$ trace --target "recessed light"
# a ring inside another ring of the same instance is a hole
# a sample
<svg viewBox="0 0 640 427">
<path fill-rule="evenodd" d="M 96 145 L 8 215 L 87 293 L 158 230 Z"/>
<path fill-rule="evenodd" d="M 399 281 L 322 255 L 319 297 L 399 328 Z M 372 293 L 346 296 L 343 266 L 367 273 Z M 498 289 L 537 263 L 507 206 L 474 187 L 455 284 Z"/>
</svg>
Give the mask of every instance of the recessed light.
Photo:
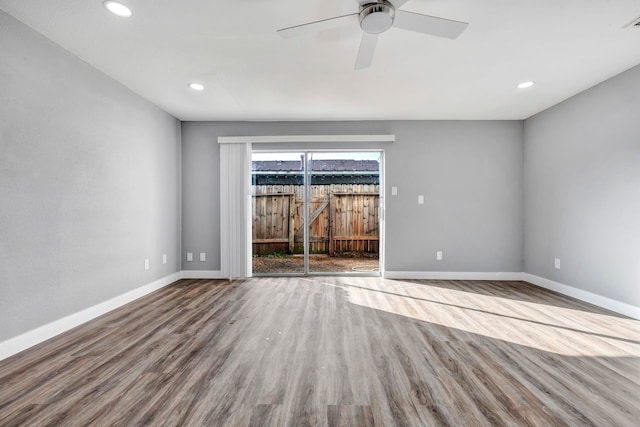
<svg viewBox="0 0 640 427">
<path fill-rule="evenodd" d="M 128 18 L 133 15 L 132 11 L 125 5 L 119 2 L 115 1 L 104 1 L 103 6 L 110 12 L 115 15 L 119 17 Z"/>
<path fill-rule="evenodd" d="M 202 84 L 196 83 L 189 83 L 188 86 L 190 88 L 197 91 L 202 91 L 204 90 L 204 86 Z"/>
<path fill-rule="evenodd" d="M 535 82 L 531 81 L 527 81 L 519 84 L 517 86 L 518 89 L 524 89 L 529 88 L 535 85 Z"/>
</svg>

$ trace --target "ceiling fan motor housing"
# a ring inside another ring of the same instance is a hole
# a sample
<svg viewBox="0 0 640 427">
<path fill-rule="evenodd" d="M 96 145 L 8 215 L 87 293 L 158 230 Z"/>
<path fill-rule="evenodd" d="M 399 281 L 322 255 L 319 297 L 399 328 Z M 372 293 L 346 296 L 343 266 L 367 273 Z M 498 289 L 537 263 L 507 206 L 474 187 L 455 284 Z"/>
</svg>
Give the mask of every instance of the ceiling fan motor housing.
<svg viewBox="0 0 640 427">
<path fill-rule="evenodd" d="M 365 4 L 361 6 L 359 14 L 360 25 L 363 31 L 373 34 L 378 34 L 386 31 L 392 26 L 395 16 L 395 9 L 391 3 L 385 0 L 379 0 L 378 2 Z"/>
</svg>

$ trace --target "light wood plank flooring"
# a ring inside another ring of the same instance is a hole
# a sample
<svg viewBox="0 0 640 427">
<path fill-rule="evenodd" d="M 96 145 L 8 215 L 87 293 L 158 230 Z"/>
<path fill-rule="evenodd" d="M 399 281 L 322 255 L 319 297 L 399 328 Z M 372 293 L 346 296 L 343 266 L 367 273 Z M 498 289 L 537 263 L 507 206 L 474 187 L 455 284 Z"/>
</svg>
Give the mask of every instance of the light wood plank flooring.
<svg viewBox="0 0 640 427">
<path fill-rule="evenodd" d="M 258 278 L 234 281 L 183 280 L 0 363 L 0 426 L 120 425 L 189 426 L 327 426 L 521 426 L 640 426 L 640 323 L 522 282 L 460 281 L 399 281 L 370 278 L 317 277 L 313 278 Z"/>
</svg>

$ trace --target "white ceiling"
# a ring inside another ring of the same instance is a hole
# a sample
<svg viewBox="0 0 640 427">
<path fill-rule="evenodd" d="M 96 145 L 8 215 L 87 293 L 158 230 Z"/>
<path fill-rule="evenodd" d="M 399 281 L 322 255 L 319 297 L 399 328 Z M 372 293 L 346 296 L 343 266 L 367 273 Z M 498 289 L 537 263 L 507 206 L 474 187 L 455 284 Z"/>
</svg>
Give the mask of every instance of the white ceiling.
<svg viewBox="0 0 640 427">
<path fill-rule="evenodd" d="M 349 120 L 364 119 L 524 119 L 629 68 L 640 63 L 640 28 L 622 28 L 640 15 L 640 0 L 410 0 L 400 9 L 471 23 L 458 40 L 443 39 L 393 28 L 381 35 L 371 68 L 355 72 L 353 68 L 362 32 L 357 26 L 291 39 L 280 38 L 276 29 L 359 11 L 355 0 L 123 0 L 134 12 L 133 19 L 116 18 L 105 10 L 101 0 L 0 0 L 0 8 L 181 120 Z M 514 86 L 529 79 L 538 82 L 533 88 L 518 91 Z M 186 84 L 195 81 L 206 85 L 205 92 L 193 92 Z"/>
</svg>

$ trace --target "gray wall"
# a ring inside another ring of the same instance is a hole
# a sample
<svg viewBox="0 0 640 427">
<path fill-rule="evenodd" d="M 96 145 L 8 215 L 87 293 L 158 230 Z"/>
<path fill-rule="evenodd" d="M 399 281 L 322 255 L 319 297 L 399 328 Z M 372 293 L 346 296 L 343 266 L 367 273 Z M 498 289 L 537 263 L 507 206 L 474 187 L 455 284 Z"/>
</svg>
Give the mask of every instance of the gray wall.
<svg viewBox="0 0 640 427">
<path fill-rule="evenodd" d="M 633 305 L 640 305 L 640 67 L 639 65 L 525 121 L 525 272 Z M 561 270 L 554 269 L 554 258 L 561 259 Z"/>
<path fill-rule="evenodd" d="M 180 184 L 180 125 L 177 120 L 6 14 L 0 13 L 0 341 L 104 301 L 179 270 Z M 151 270 L 144 271 L 144 258 L 151 258 Z M 162 253 L 168 254 L 169 264 L 161 264 Z"/>
<path fill-rule="evenodd" d="M 400 271 L 521 272 L 523 267 L 523 216 L 522 209 L 523 126 L 521 121 L 450 122 L 290 122 L 276 123 L 218 122 L 182 122 L 183 216 L 183 270 L 220 270 L 219 201 L 219 158 L 217 136 L 328 134 L 396 134 L 396 142 L 392 144 L 356 144 L 320 145 L 321 148 L 384 148 L 386 155 L 387 217 L 386 270 Z M 435 261 L 436 250 L 444 250 L 444 261 Z M 197 261 L 198 252 L 207 252 L 207 262 Z M 390 196 L 390 186 L 399 186 L 399 196 Z M 298 148 L 308 149 L 319 148 L 317 144 L 299 144 Z M 425 194 L 425 205 L 417 205 L 417 194 Z M 186 262 L 185 252 L 194 252 L 194 262 Z M 270 145 L 275 148 L 295 147 L 286 145 Z"/>
</svg>

